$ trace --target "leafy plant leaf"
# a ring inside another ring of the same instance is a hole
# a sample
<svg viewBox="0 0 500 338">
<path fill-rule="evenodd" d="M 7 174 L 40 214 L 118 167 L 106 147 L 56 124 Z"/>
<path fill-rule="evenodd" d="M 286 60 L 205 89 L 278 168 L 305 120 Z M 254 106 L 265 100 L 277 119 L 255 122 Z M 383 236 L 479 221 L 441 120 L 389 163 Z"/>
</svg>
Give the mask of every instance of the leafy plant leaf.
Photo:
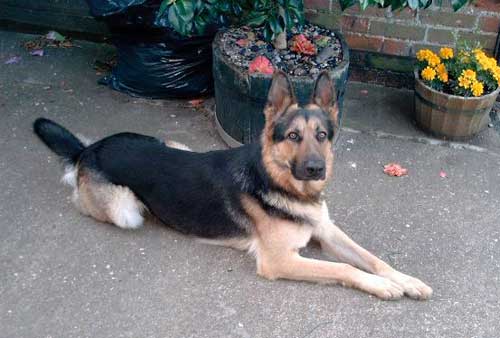
<svg viewBox="0 0 500 338">
<path fill-rule="evenodd" d="M 419 0 L 408 0 L 408 5 L 411 9 L 415 9 L 419 8 Z"/>
<path fill-rule="evenodd" d="M 453 11 L 457 11 L 465 5 L 468 1 L 469 0 L 451 0 L 452 8 L 455 10 Z"/>
<path fill-rule="evenodd" d="M 246 24 L 252 26 L 259 26 L 263 24 L 266 20 L 269 17 L 264 13 L 260 12 L 256 12 L 253 16 L 249 17 L 246 21 Z"/>
<path fill-rule="evenodd" d="M 369 0 L 360 0 L 360 6 L 361 10 L 364 10 L 362 11 L 366 10 L 366 9 L 369 5 L 369 3 L 370 5 Z"/>
<path fill-rule="evenodd" d="M 355 4 L 355 0 L 339 0 L 339 3 L 342 11 L 343 11 L 348 8 L 354 5 Z"/>
</svg>

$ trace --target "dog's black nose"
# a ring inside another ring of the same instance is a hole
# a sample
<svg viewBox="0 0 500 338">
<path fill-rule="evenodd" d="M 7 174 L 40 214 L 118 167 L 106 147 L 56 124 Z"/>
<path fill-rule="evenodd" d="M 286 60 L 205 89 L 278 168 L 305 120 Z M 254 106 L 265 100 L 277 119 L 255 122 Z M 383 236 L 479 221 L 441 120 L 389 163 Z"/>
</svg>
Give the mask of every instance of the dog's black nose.
<svg viewBox="0 0 500 338">
<path fill-rule="evenodd" d="M 324 177 L 325 165 L 324 161 L 320 160 L 310 160 L 305 162 L 305 170 L 309 178 L 320 178 Z"/>
</svg>

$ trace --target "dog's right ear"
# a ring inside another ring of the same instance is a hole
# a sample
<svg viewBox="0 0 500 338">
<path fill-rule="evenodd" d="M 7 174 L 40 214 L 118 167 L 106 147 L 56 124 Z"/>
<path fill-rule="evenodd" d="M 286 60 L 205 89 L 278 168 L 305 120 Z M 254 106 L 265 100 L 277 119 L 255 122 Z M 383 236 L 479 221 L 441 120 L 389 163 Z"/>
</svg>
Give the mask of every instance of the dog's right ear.
<svg viewBox="0 0 500 338">
<path fill-rule="evenodd" d="M 265 111 L 266 119 L 269 120 L 274 120 L 285 111 L 291 104 L 295 102 L 293 91 L 291 84 L 286 74 L 282 70 L 278 70 L 274 72 L 271 86 L 268 94 L 268 98 L 266 107 Z"/>
</svg>

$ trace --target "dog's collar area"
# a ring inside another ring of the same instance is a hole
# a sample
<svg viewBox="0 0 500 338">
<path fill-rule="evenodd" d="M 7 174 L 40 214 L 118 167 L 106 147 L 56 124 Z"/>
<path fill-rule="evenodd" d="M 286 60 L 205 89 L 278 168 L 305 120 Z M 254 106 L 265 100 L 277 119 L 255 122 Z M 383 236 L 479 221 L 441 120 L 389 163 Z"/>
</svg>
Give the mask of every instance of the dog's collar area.
<svg viewBox="0 0 500 338">
<path fill-rule="evenodd" d="M 322 203 L 310 202 L 306 202 L 289 199 L 289 196 L 278 192 L 264 193 L 262 192 L 257 196 L 257 200 L 264 210 L 275 217 L 282 219 L 291 221 L 300 224 L 314 226 L 316 222 L 306 214 L 308 213 L 296 212 L 296 210 L 301 208 L 304 204 L 309 207 L 320 207 Z M 297 209 L 295 204 L 302 205 Z"/>
</svg>

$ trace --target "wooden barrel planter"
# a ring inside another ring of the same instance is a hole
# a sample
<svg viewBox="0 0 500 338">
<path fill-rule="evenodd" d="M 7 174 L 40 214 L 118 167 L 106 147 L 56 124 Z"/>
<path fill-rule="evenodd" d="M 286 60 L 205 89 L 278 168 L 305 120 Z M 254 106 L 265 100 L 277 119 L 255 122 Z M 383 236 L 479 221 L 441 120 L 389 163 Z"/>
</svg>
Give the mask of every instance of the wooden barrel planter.
<svg viewBox="0 0 500 338">
<path fill-rule="evenodd" d="M 424 130 L 437 137 L 458 141 L 470 139 L 485 128 L 489 121 L 489 113 L 493 106 L 500 92 L 500 87 L 493 92 L 483 96 L 477 97 L 465 97 L 447 94 L 433 89 L 426 85 L 420 78 L 418 73 L 415 69 L 415 116 L 417 124 Z"/>
<path fill-rule="evenodd" d="M 215 116 L 218 132 L 227 144 L 234 147 L 258 141 L 264 125 L 263 109 L 266 103 L 268 91 L 271 84 L 272 76 L 261 74 L 249 74 L 236 66 L 222 53 L 221 38 L 223 33 L 219 32 L 216 36 L 213 45 L 213 73 L 215 85 L 215 93 L 216 109 Z M 347 45 L 341 34 L 336 33 L 340 40 L 343 53 L 343 61 L 334 68 L 330 70 L 330 74 L 336 86 L 339 104 L 339 124 L 342 120 L 342 112 L 344 93 L 348 77 L 349 53 Z M 309 76 L 289 76 L 294 88 L 296 97 L 301 104 L 307 103 L 311 96 L 315 79 Z"/>
</svg>

